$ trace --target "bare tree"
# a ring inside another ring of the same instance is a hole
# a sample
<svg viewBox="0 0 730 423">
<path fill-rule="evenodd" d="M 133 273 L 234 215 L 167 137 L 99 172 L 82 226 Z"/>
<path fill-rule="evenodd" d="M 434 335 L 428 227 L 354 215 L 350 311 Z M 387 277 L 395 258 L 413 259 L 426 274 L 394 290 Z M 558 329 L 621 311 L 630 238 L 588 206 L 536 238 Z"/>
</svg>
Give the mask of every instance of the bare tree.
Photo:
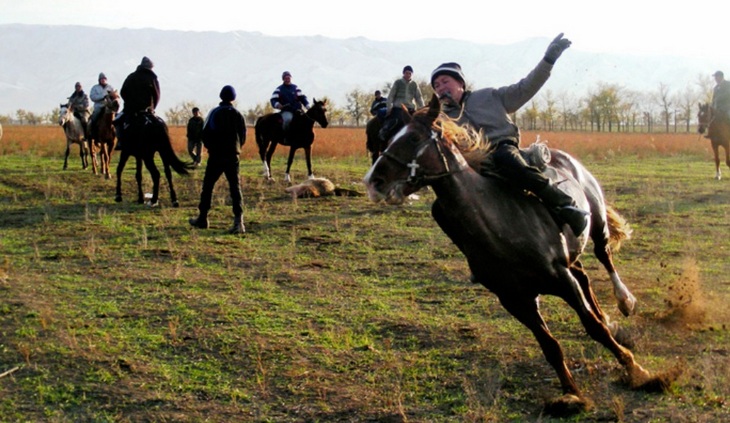
<svg viewBox="0 0 730 423">
<path fill-rule="evenodd" d="M 347 103 L 346 110 L 353 119 L 356 126 L 360 126 L 361 119 L 366 122 L 369 111 L 369 96 L 360 89 L 357 88 L 346 95 Z"/>
<path fill-rule="evenodd" d="M 658 89 L 658 90 L 655 94 L 655 100 L 657 104 L 660 108 L 660 115 L 664 123 L 666 133 L 669 132 L 670 122 L 672 115 L 672 110 L 673 102 L 670 93 L 669 87 L 665 83 L 660 83 Z"/>
</svg>

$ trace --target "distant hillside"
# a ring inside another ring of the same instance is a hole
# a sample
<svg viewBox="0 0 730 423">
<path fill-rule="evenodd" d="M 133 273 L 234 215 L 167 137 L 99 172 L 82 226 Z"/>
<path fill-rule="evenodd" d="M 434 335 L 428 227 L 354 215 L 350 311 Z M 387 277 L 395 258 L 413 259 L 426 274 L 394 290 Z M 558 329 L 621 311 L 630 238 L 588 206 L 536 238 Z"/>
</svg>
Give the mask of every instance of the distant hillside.
<svg viewBox="0 0 730 423">
<path fill-rule="evenodd" d="M 81 81 L 87 92 L 96 81 L 98 73 L 104 71 L 113 86 L 120 88 L 125 77 L 134 70 L 144 55 L 153 59 L 162 87 L 162 98 L 159 108 L 164 111 L 186 101 L 194 101 L 206 108 L 217 104 L 220 88 L 228 83 L 238 90 L 238 104 L 243 109 L 265 102 L 279 83 L 282 71 L 289 70 L 297 83 L 310 98 L 327 96 L 342 108 L 346 103 L 345 94 L 357 88 L 372 92 L 399 77 L 403 66 L 409 64 L 415 68 L 415 79 L 428 79 L 431 70 L 442 62 L 456 61 L 461 64 L 470 83 L 477 87 L 507 85 L 517 81 L 529 72 L 542 55 L 550 39 L 530 39 L 510 45 L 477 44 L 447 39 L 427 39 L 411 42 L 379 42 L 364 38 L 334 39 L 322 37 L 274 37 L 252 32 L 202 32 L 122 29 L 116 30 L 75 26 L 12 25 L 0 25 L 0 56 L 3 70 L 0 74 L 0 114 L 12 114 L 19 108 L 38 113 L 48 113 L 71 94 L 75 81 Z M 615 84 L 641 92 L 656 92 L 660 82 L 682 92 L 722 66 L 704 61 L 662 56 L 653 57 L 588 53 L 577 48 L 580 40 L 574 40 L 574 46 L 563 55 L 545 89 L 557 94 L 566 93 L 578 99 L 601 82 Z"/>
</svg>

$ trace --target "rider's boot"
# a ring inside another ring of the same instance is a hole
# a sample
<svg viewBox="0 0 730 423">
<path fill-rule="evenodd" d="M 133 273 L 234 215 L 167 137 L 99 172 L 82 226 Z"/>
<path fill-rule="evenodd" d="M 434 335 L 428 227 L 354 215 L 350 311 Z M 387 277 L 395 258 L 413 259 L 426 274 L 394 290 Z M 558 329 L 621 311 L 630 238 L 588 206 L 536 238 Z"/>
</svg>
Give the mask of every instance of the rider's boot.
<svg viewBox="0 0 730 423">
<path fill-rule="evenodd" d="M 243 221 L 243 216 L 239 215 L 238 215 L 234 217 L 233 225 L 229 231 L 227 232 L 230 234 L 241 234 L 245 233 L 245 227 Z"/>
<path fill-rule="evenodd" d="M 207 217 L 207 213 L 203 213 L 201 212 L 198 217 L 189 219 L 189 224 L 194 227 L 202 229 L 208 229 L 209 225 L 209 223 Z"/>
<path fill-rule="evenodd" d="M 536 194 L 548 207 L 553 213 L 557 221 L 560 225 L 564 224 L 568 224 L 571 229 L 576 236 L 580 235 L 585 229 L 588 222 L 587 217 L 591 214 L 579 208 L 571 197 L 561 190 L 552 184 L 548 184 Z"/>
</svg>

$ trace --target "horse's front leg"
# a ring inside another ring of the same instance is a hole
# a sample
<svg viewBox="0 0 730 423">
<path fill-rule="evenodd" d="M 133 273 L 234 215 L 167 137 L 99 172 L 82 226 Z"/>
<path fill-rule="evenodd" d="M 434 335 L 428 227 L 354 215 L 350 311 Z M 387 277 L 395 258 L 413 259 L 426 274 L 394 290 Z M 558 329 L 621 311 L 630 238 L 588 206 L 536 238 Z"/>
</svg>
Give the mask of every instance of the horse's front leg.
<svg viewBox="0 0 730 423">
<path fill-rule="evenodd" d="M 122 152 L 119 160 L 116 172 L 117 180 L 116 187 L 116 191 L 115 202 L 121 202 L 122 198 L 121 179 L 124 168 L 129 157 L 129 155 L 123 152 Z"/>
<path fill-rule="evenodd" d="M 83 170 L 87 169 L 89 165 L 88 160 L 88 156 L 89 150 L 87 142 L 81 140 L 80 145 L 80 154 Z"/>
<path fill-rule="evenodd" d="M 168 163 L 163 163 L 165 176 L 168 183 L 170 194 L 171 202 L 173 207 L 179 207 L 179 205 L 173 183 L 173 177 L 172 173 L 171 168 Z"/>
<path fill-rule="evenodd" d="M 66 148 L 64 161 L 63 170 L 65 170 L 67 169 L 68 157 L 70 153 L 70 145 L 71 144 L 67 143 L 67 148 Z"/>
<path fill-rule="evenodd" d="M 101 148 L 101 160 L 102 172 L 106 179 L 110 179 L 110 153 L 108 144 L 104 143 Z"/>
<path fill-rule="evenodd" d="M 712 147 L 714 155 L 715 161 L 716 174 L 715 177 L 716 180 L 721 180 L 720 158 L 719 153 L 719 145 L 713 143 Z"/>
<path fill-rule="evenodd" d="M 98 175 L 98 164 L 96 156 L 96 151 L 93 141 L 90 145 L 90 152 L 92 160 L 92 171 L 94 175 Z"/>
<path fill-rule="evenodd" d="M 308 173 L 308 179 L 313 179 L 314 177 L 312 169 L 311 156 L 312 145 L 307 147 L 304 147 L 306 164 Z"/>
</svg>

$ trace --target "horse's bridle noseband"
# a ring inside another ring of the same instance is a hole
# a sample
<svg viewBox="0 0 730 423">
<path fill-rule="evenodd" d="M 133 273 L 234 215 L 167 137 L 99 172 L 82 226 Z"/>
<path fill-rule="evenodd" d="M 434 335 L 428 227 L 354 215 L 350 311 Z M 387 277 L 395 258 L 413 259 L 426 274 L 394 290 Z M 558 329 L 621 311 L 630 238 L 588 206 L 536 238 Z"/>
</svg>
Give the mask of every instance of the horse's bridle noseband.
<svg viewBox="0 0 730 423">
<path fill-rule="evenodd" d="M 425 185 L 436 180 L 449 176 L 453 173 L 443 152 L 440 141 L 442 134 L 432 129 L 430 137 L 420 142 L 416 149 L 415 157 L 409 162 L 405 161 L 391 153 L 387 149 L 381 154 L 386 158 L 395 162 L 402 166 L 411 169 L 406 182 L 412 185 Z M 445 168 L 444 172 L 433 175 L 426 175 L 419 172 L 420 165 L 418 165 L 417 160 L 429 146 L 430 141 L 433 141 L 439 156 Z"/>
</svg>

